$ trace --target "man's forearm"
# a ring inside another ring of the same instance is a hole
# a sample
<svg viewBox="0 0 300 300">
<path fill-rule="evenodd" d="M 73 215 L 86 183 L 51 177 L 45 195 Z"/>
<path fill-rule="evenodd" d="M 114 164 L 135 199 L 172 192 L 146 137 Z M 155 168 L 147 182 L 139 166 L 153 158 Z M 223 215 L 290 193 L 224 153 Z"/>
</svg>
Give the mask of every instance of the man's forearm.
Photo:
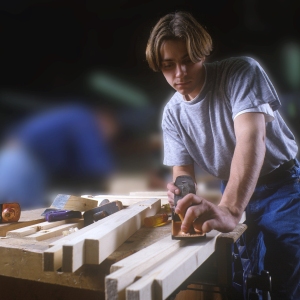
<svg viewBox="0 0 300 300">
<path fill-rule="evenodd" d="M 249 157 L 244 157 L 240 154 L 234 155 L 232 162 L 231 170 L 231 174 L 225 190 L 219 205 L 223 206 L 227 206 L 234 214 L 241 216 L 249 201 L 252 195 L 255 188 L 258 177 L 260 172 L 264 157 L 265 150 L 264 145 L 259 145 L 261 146 L 256 146 L 255 153 Z"/>
</svg>

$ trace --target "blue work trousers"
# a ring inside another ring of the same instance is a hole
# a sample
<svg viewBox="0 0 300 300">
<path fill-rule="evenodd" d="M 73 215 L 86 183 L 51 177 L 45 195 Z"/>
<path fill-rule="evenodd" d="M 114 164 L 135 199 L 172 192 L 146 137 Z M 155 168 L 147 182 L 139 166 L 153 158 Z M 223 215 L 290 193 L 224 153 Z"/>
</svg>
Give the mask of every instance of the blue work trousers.
<svg viewBox="0 0 300 300">
<path fill-rule="evenodd" d="M 246 223 L 248 227 L 246 234 L 246 239 L 248 255 L 255 272 L 259 273 L 263 269 L 269 272 L 271 276 L 272 287 L 271 300 L 300 300 L 300 168 L 299 163 L 296 159 L 296 165 L 290 169 L 283 172 L 282 179 L 266 184 L 257 185 L 257 186 L 246 208 Z M 226 186 L 226 182 L 222 180 L 221 189 L 223 193 Z"/>
</svg>

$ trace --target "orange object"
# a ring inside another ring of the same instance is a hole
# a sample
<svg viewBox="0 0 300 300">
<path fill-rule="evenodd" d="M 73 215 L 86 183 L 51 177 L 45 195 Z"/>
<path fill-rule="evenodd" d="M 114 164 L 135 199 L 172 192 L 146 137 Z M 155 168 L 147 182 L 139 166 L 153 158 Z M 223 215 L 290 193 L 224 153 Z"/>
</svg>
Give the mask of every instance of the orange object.
<svg viewBox="0 0 300 300">
<path fill-rule="evenodd" d="M 156 227 L 161 226 L 167 223 L 168 221 L 168 215 L 167 213 L 163 213 L 161 214 L 157 214 L 153 216 L 149 217 L 146 217 L 144 220 L 144 225 L 147 227 Z"/>
<path fill-rule="evenodd" d="M 8 203 L 0 204 L 1 213 L 0 218 L 0 223 L 3 223 L 16 222 L 19 220 L 21 213 L 21 209 L 19 204 L 15 202 L 13 203 Z"/>
</svg>

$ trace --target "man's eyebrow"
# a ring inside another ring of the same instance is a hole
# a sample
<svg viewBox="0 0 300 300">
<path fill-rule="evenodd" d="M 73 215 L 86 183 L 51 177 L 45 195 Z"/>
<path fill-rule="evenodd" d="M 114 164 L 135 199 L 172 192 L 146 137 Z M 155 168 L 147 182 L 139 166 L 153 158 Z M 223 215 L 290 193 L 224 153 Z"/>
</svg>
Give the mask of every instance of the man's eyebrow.
<svg viewBox="0 0 300 300">
<path fill-rule="evenodd" d="M 163 62 L 169 61 L 173 61 L 175 60 L 171 58 L 168 58 L 160 60 Z M 185 60 L 183 59 L 189 58 L 189 54 L 185 54 L 182 58 L 181 56 L 181 60 Z"/>
</svg>

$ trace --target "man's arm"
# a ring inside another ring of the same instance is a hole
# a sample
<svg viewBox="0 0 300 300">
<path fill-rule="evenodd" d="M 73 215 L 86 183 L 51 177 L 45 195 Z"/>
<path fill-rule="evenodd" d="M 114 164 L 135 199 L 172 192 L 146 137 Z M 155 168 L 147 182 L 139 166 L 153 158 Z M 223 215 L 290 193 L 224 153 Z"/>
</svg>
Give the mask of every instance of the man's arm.
<svg viewBox="0 0 300 300">
<path fill-rule="evenodd" d="M 265 156 L 265 119 L 263 114 L 259 113 L 247 113 L 239 115 L 235 120 L 234 125 L 236 139 L 236 146 L 231 165 L 230 176 L 228 183 L 218 206 L 200 197 L 193 195 L 189 195 L 185 197 L 177 204 L 176 213 L 186 214 L 181 229 L 186 233 L 192 224 L 195 229 L 201 232 L 208 232 L 214 229 L 224 232 L 232 231 L 238 223 L 251 197 L 256 185 Z"/>
<path fill-rule="evenodd" d="M 248 203 L 254 191 L 261 169 L 265 155 L 265 119 L 263 114 L 257 113 L 246 113 L 237 117 L 234 123 L 234 126 L 236 138 L 236 145 L 234 155 L 232 160 L 229 180 L 219 205 L 221 207 L 225 207 L 234 215 L 240 218 Z"/>
</svg>

